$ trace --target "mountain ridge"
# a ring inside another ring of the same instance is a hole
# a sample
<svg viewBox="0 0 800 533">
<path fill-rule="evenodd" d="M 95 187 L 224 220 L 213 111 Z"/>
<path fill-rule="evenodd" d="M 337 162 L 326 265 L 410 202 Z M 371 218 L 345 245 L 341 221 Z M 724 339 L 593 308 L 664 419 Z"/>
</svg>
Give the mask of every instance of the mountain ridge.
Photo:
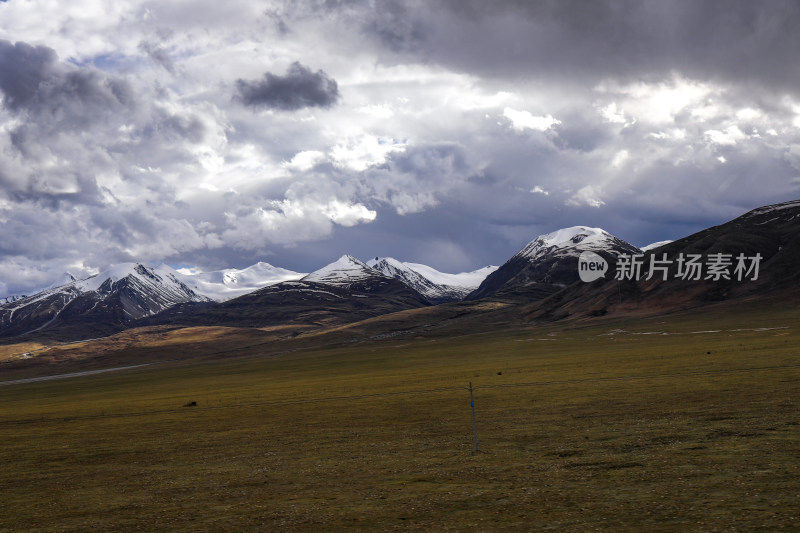
<svg viewBox="0 0 800 533">
<path fill-rule="evenodd" d="M 442 311 L 451 323 L 477 310 L 501 318 L 540 321 L 560 320 L 569 317 L 594 317 L 621 312 L 659 312 L 800 286 L 800 200 L 756 208 L 732 220 L 644 252 L 599 228 L 574 226 L 538 236 L 483 280 L 462 305 L 445 303 Z M 215 324 L 257 327 L 291 324 L 315 328 L 346 324 L 388 313 L 429 306 L 433 298 L 424 295 L 419 279 L 430 280 L 412 267 L 424 270 L 425 265 L 407 264 L 390 258 L 371 260 L 372 266 L 347 254 L 298 280 L 283 281 L 216 305 L 181 281 L 181 275 L 165 265 L 154 269 L 130 262 L 101 276 L 74 281 L 56 290 L 50 290 L 0 305 L 0 336 L 9 337 L 24 333 L 79 338 L 143 324 Z M 672 261 L 664 279 L 614 280 L 618 262 L 636 256 L 647 265 L 655 256 L 676 258 L 679 254 L 709 256 L 745 254 L 749 258 L 761 257 L 761 276 L 746 285 L 729 279 L 675 280 L 676 262 Z M 588 284 L 578 280 L 578 258 L 583 251 L 592 251 L 609 263 L 607 276 Z M 144 297 L 143 286 L 159 280 L 181 293 L 174 297 L 160 289 Z M 383 261 L 384 273 L 374 267 Z M 121 284 L 133 271 L 134 277 Z M 438 316 L 433 310 L 425 316 Z M 26 318 L 24 327 L 17 321 Z"/>
<path fill-rule="evenodd" d="M 456 274 L 446 274 L 426 265 L 402 262 L 391 257 L 385 258 L 376 257 L 365 264 L 379 271 L 386 275 L 402 281 L 421 294 L 432 303 L 436 304 L 462 300 L 478 286 L 482 280 L 497 267 L 485 267 L 472 272 Z"/>
<path fill-rule="evenodd" d="M 578 258 L 581 252 L 588 251 L 595 252 L 613 265 L 617 257 L 625 253 L 641 253 L 640 249 L 614 236 L 602 229 L 585 226 L 572 226 L 536 237 L 485 279 L 478 288 L 467 296 L 466 300 L 474 300 L 501 295 L 510 296 L 514 294 L 523 299 L 541 299 L 578 280 Z"/>
<path fill-rule="evenodd" d="M 137 263 L 121 263 L 99 274 L 48 289 L 9 304 L 0 305 L 0 336 L 12 336 L 41 332 L 59 336 L 64 332 L 75 329 L 88 331 L 92 334 L 102 334 L 119 330 L 139 319 L 157 314 L 177 304 L 189 302 L 202 302 L 210 300 L 195 293 L 179 279 L 176 272 L 167 266 L 153 269 Z M 63 333 L 68 337 L 72 337 L 72 333 Z"/>
</svg>

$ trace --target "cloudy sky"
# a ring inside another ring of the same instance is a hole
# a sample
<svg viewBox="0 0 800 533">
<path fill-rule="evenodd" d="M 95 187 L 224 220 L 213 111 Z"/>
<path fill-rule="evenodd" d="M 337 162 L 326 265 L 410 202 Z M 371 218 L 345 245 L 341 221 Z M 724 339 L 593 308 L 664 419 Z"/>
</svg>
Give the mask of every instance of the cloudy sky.
<svg viewBox="0 0 800 533">
<path fill-rule="evenodd" d="M 299 271 L 311 271 L 348 252 L 359 258 L 388 255 L 455 273 L 503 262 L 537 235 L 570 225 L 599 226 L 636 245 L 683 236 L 734 217 L 756 206 L 800 198 L 800 3 L 791 0 L 493 1 L 474 0 L 366 1 L 106 1 L 0 0 L 0 294 L 27 293 L 50 283 L 65 271 L 87 275 L 122 261 L 160 262 L 203 270 L 247 266 L 260 260 Z"/>
</svg>

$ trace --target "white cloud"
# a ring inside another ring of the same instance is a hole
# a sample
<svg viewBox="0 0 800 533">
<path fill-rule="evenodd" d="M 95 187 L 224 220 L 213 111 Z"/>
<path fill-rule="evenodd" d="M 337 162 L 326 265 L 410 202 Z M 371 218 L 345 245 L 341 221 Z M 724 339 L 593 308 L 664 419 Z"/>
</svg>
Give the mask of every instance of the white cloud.
<svg viewBox="0 0 800 533">
<path fill-rule="evenodd" d="M 540 185 L 536 185 L 533 189 L 530 190 L 530 193 L 535 194 L 540 194 L 546 196 L 550 195 L 549 191 L 544 190 Z"/>
<path fill-rule="evenodd" d="M 510 107 L 506 107 L 503 112 L 504 117 L 511 121 L 512 128 L 516 131 L 520 132 L 529 129 L 543 132 L 549 130 L 553 125 L 561 124 L 560 120 L 556 119 L 550 115 L 542 116 L 534 116 L 529 111 L 523 110 L 516 110 Z"/>
<path fill-rule="evenodd" d="M 735 125 L 727 127 L 724 131 L 716 130 L 707 130 L 703 133 L 708 139 L 711 142 L 718 145 L 726 145 L 730 146 L 735 145 L 739 141 L 746 139 L 748 137 Z"/>
<path fill-rule="evenodd" d="M 574 206 L 578 207 L 583 206 L 587 206 L 595 208 L 598 208 L 606 204 L 600 197 L 598 192 L 595 187 L 591 185 L 587 185 L 578 190 L 575 194 L 566 201 L 566 205 Z"/>
<path fill-rule="evenodd" d="M 325 159 L 325 154 L 316 150 L 299 151 L 290 161 L 283 164 L 284 167 L 292 170 L 307 171 Z"/>
<path fill-rule="evenodd" d="M 607 110 L 606 113 L 613 117 L 612 111 L 616 114 L 616 100 L 623 99 L 623 106 L 635 120 L 641 120 L 648 123 L 661 125 L 673 123 L 677 115 L 686 110 L 699 113 L 698 118 L 702 116 L 709 117 L 713 115 L 713 109 L 709 103 L 709 97 L 719 91 L 713 85 L 675 76 L 668 81 L 654 83 L 638 82 L 621 85 L 615 81 L 609 80 L 599 85 L 594 89 L 601 94 L 617 95 L 617 99 L 601 109 Z"/>
<path fill-rule="evenodd" d="M 649 137 L 661 140 L 675 140 L 679 141 L 685 139 L 687 135 L 687 131 L 682 128 L 674 128 L 666 131 L 660 131 L 656 133 L 649 133 L 648 136 Z"/>
<path fill-rule="evenodd" d="M 747 107 L 741 109 L 736 112 L 736 116 L 739 120 L 748 121 L 754 120 L 762 117 L 763 115 L 762 111 L 754 108 Z"/>
<path fill-rule="evenodd" d="M 375 220 L 377 214 L 376 211 L 370 210 L 361 204 L 353 204 L 333 200 L 326 205 L 322 207 L 322 210 L 329 219 L 342 226 L 349 227 L 362 223 L 367 223 Z"/>
<path fill-rule="evenodd" d="M 621 166 L 629 159 L 630 155 L 628 151 L 623 149 L 617 152 L 614 156 L 612 160 L 611 166 L 615 168 L 619 168 Z"/>
<path fill-rule="evenodd" d="M 357 171 L 362 171 L 372 166 L 383 163 L 389 153 L 405 150 L 405 143 L 368 134 L 364 134 L 355 138 L 346 140 L 333 146 L 330 152 L 331 159 L 337 166 Z"/>
<path fill-rule="evenodd" d="M 415 192 L 396 190 L 390 193 L 388 199 L 399 215 L 406 215 L 421 212 L 429 208 L 436 206 L 440 203 L 432 192 Z"/>
<path fill-rule="evenodd" d="M 461 90 L 461 88 L 454 88 L 455 90 L 448 97 L 446 101 L 451 102 L 458 108 L 467 111 L 482 109 L 486 109 L 499 107 L 505 103 L 516 99 L 515 95 L 511 93 L 503 91 L 487 95 L 470 88 L 465 88 L 468 90 Z"/>
<path fill-rule="evenodd" d="M 350 227 L 375 220 L 377 213 L 361 204 L 333 199 L 323 202 L 307 197 L 268 202 L 266 206 L 237 212 L 229 212 L 225 214 L 227 228 L 221 235 L 222 241 L 239 249 L 250 250 L 261 250 L 272 244 L 287 245 L 324 238 L 332 232 L 334 224 Z"/>
<path fill-rule="evenodd" d="M 374 118 L 381 119 L 388 119 L 394 116 L 394 112 L 389 106 L 384 104 L 378 105 L 366 105 L 358 108 L 358 112 L 368 115 Z"/>
<path fill-rule="evenodd" d="M 616 102 L 612 102 L 604 107 L 599 108 L 601 114 L 606 121 L 613 123 L 627 124 L 628 120 L 625 115 L 624 111 L 617 109 Z"/>
</svg>

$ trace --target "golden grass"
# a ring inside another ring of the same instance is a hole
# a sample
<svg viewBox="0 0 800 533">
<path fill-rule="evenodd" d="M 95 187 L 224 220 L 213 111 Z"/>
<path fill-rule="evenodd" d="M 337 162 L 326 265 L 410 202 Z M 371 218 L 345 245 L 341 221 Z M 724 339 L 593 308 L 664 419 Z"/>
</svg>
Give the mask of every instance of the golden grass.
<svg viewBox="0 0 800 533">
<path fill-rule="evenodd" d="M 32 342 L 24 342 L 22 343 L 18 343 L 6 345 L 0 345 L 0 362 L 10 360 L 24 358 L 35 355 L 48 347 L 42 343 Z"/>
<path fill-rule="evenodd" d="M 647 531 L 800 530 L 800 363 L 796 309 L 758 308 L 735 313 L 703 312 L 668 318 L 611 322 L 577 327 L 562 325 L 440 338 L 391 339 L 304 350 L 279 356 L 259 355 L 224 361 L 171 363 L 82 378 L 0 387 L 2 509 L 0 530 L 57 531 L 338 531 L 342 530 L 497 531 Z M 481 452 L 473 454 L 468 382 L 474 385 Z"/>
</svg>

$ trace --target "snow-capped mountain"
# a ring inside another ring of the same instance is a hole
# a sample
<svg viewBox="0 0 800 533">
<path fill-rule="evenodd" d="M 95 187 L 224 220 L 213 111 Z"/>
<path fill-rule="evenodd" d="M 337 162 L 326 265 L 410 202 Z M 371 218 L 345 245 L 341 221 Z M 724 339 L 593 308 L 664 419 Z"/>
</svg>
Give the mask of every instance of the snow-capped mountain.
<svg viewBox="0 0 800 533">
<path fill-rule="evenodd" d="M 10 296 L 0 297 L 0 305 L 11 303 L 18 301 L 27 297 L 26 295 L 8 295 Z"/>
<path fill-rule="evenodd" d="M 527 297 L 537 298 L 546 296 L 579 279 L 577 264 L 579 255 L 585 251 L 592 251 L 602 256 L 612 264 L 619 256 L 625 254 L 640 254 L 641 250 L 601 229 L 584 226 L 573 226 L 542 235 L 531 241 L 503 265 L 487 277 L 475 291 L 469 295 L 468 299 L 477 299 L 496 294 L 500 291 L 509 292 L 525 292 Z"/>
<path fill-rule="evenodd" d="M 295 281 L 287 281 L 265 287 L 256 291 L 222 303 L 205 307 L 198 312 L 177 314 L 166 318 L 173 323 L 188 325 L 221 325 L 243 327 L 263 327 L 280 324 L 295 324 L 299 326 L 341 325 L 381 315 L 431 305 L 424 297 L 401 281 L 387 276 L 349 255 L 344 255 L 332 263 Z"/>
<path fill-rule="evenodd" d="M 342 256 L 337 260 L 301 278 L 305 282 L 312 282 L 343 287 L 347 287 L 357 284 L 362 284 L 374 280 L 388 277 L 348 254 Z"/>
<path fill-rule="evenodd" d="M 529 243 L 519 252 L 515 256 L 524 257 L 532 261 L 542 257 L 558 255 L 565 256 L 579 256 L 582 251 L 609 251 L 613 253 L 620 245 L 625 248 L 638 253 L 639 249 L 619 239 L 602 229 L 583 226 L 573 226 L 540 236 Z"/>
<path fill-rule="evenodd" d="M 489 266 L 472 272 L 456 274 L 443 273 L 426 265 L 402 262 L 392 258 L 380 258 L 376 257 L 365 264 L 389 277 L 400 280 L 421 294 L 432 303 L 440 303 L 454 301 L 460 301 L 477 288 L 487 275 L 494 271 L 498 267 Z"/>
<path fill-rule="evenodd" d="M 265 262 L 260 262 L 244 269 L 228 269 L 199 273 L 179 271 L 180 279 L 196 293 L 220 302 L 229 300 L 271 285 L 286 281 L 298 280 L 307 274 L 300 273 L 274 266 Z"/>
<path fill-rule="evenodd" d="M 800 283 L 800 269 L 796 268 L 800 260 L 800 199 L 756 208 L 732 220 L 700 231 L 651 250 L 647 254 L 667 261 L 668 269 L 664 276 L 657 275 L 650 279 L 643 274 L 639 279 L 618 281 L 611 275 L 592 283 L 579 283 L 570 286 L 556 298 L 544 302 L 541 308 L 529 315 L 533 319 L 542 318 L 549 319 L 571 316 L 602 316 L 623 308 L 628 312 L 634 311 L 643 315 L 660 313 L 738 300 L 746 307 L 752 306 L 758 299 L 775 297 L 778 302 L 794 304 Z M 691 254 L 700 258 L 701 275 L 696 278 L 679 274 L 680 264 L 677 258 Z M 708 269 L 712 257 L 718 254 L 731 258 L 732 263 L 724 275 L 708 277 Z M 746 270 L 736 274 L 736 268 L 739 256 L 745 259 Z"/>
<path fill-rule="evenodd" d="M 123 263 L 97 275 L 84 279 L 71 281 L 65 284 L 47 289 L 29 297 L 0 306 L 0 336 L 18 335 L 35 331 L 70 330 L 69 337 L 106 333 L 116 330 L 135 320 L 153 315 L 180 303 L 193 302 L 209 302 L 209 298 L 199 295 L 181 281 L 179 274 L 165 264 L 154 269 L 135 263 Z"/>
</svg>

